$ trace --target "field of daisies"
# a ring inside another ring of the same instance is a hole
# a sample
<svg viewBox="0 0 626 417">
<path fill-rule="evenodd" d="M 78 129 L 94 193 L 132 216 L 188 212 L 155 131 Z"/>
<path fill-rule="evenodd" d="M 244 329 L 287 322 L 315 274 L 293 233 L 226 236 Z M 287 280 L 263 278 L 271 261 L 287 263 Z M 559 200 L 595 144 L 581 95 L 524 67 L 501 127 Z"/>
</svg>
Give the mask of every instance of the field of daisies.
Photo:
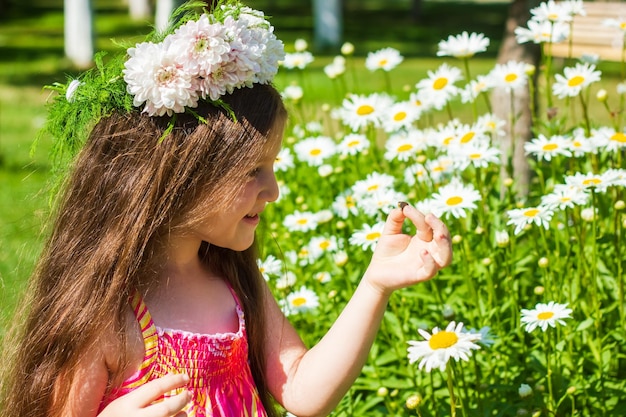
<svg viewBox="0 0 626 417">
<path fill-rule="evenodd" d="M 332 92 L 325 105 L 313 107 L 306 101 L 321 85 L 311 80 L 310 65 L 315 59 L 304 40 L 297 41 L 285 58 L 278 80 L 292 117 L 276 165 L 282 197 L 270 207 L 260 230 L 261 256 L 258 263 L 286 313 L 310 346 L 320 339 L 346 304 L 368 264 L 388 212 L 402 200 L 444 219 L 453 237 L 454 263 L 428 282 L 394 293 L 369 360 L 358 380 L 333 414 L 337 416 L 626 416 L 626 307 L 624 299 L 626 204 L 626 136 L 623 123 L 626 82 L 606 88 L 595 56 L 558 62 L 545 53 L 552 43 L 567 42 L 573 15 L 585 13 L 583 1 L 547 2 L 534 8 L 528 26 L 515 30 L 518 42 L 540 43 L 544 52 L 540 69 L 515 61 L 495 65 L 487 74 L 472 74 L 472 58 L 488 48 L 490 41 L 483 34 L 462 32 L 439 42 L 440 64 L 399 94 L 389 94 L 390 88 L 373 90 L 372 85 L 390 86 L 403 58 L 397 50 L 387 48 L 369 53 L 364 65 L 371 71 L 371 79 L 354 80 L 352 55 L 355 45 L 345 43 L 337 57 L 322 70 Z M 491 92 L 501 88 L 511 99 L 528 92 L 539 95 L 542 108 L 533 108 L 532 140 L 523 143 L 508 133 L 507 124 L 517 123 L 521 110 L 511 105 L 506 118 L 498 118 L 492 110 Z M 513 147 L 523 145 L 531 175 L 527 193 L 515 192 L 518 179 L 512 168 Z M 616 37 L 624 41 L 626 22 L 609 19 L 604 24 L 615 27 Z"/>
</svg>

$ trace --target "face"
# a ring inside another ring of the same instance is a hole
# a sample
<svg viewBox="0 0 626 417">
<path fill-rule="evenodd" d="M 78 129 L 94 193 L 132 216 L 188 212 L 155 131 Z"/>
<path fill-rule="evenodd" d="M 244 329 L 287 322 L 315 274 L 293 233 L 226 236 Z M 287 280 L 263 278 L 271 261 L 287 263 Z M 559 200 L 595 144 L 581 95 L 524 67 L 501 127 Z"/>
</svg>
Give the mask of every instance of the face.
<svg viewBox="0 0 626 417">
<path fill-rule="evenodd" d="M 274 172 L 274 163 L 281 147 L 282 128 L 277 130 L 268 141 L 253 170 L 249 173 L 245 186 L 227 211 L 211 215 L 202 229 L 196 231 L 197 237 L 214 245 L 238 251 L 242 251 L 250 247 L 254 241 L 255 231 L 266 204 L 274 201 L 280 196 Z"/>
</svg>

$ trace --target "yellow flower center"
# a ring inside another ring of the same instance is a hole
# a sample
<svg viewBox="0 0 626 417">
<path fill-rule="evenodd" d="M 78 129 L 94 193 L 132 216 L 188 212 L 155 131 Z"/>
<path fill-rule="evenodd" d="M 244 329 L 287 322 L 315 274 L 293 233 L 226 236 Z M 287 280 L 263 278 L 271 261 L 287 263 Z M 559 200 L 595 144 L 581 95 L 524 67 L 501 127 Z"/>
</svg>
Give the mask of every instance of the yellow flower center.
<svg viewBox="0 0 626 417">
<path fill-rule="evenodd" d="M 454 196 L 452 197 L 451 197 L 446 200 L 446 204 L 449 206 L 454 206 L 459 204 L 462 203 L 463 199 L 463 198 L 458 196 Z"/>
<path fill-rule="evenodd" d="M 557 149 L 558 147 L 558 145 L 553 143 L 549 143 L 549 144 L 544 145 L 542 149 L 545 151 L 553 151 Z"/>
<path fill-rule="evenodd" d="M 583 185 L 587 186 L 600 184 L 602 182 L 600 179 L 596 178 L 591 178 L 583 181 Z"/>
<path fill-rule="evenodd" d="M 302 297 L 297 297 L 292 300 L 292 305 L 296 307 L 299 307 L 305 304 L 306 304 L 306 298 Z"/>
<path fill-rule="evenodd" d="M 302 225 L 307 224 L 308 222 L 308 220 L 304 218 L 299 218 L 301 219 L 298 219 L 296 223 Z"/>
<path fill-rule="evenodd" d="M 319 244 L 319 247 L 324 250 L 328 249 L 330 246 L 330 242 L 328 241 L 324 241 Z"/>
<path fill-rule="evenodd" d="M 350 208 L 352 208 L 356 206 L 356 203 L 354 198 L 350 196 L 347 196 L 345 200 L 346 206 Z"/>
<path fill-rule="evenodd" d="M 379 62 L 379 66 L 383 67 L 384 66 L 388 63 L 388 60 L 386 59 L 381 59 Z"/>
<path fill-rule="evenodd" d="M 447 78 L 443 77 L 439 77 L 441 78 L 436 79 L 433 84 L 433 88 L 436 90 L 440 90 L 444 88 L 447 84 L 448 82 Z"/>
<path fill-rule="evenodd" d="M 348 143 L 348 147 L 350 148 L 358 146 L 360 143 L 360 141 L 354 140 L 355 141 L 351 141 Z"/>
<path fill-rule="evenodd" d="M 368 115 L 374 112 L 374 108 L 372 106 L 365 104 L 367 105 L 362 105 L 356 110 L 357 115 L 362 116 Z"/>
<path fill-rule="evenodd" d="M 546 311 L 548 312 L 542 312 L 537 315 L 537 318 L 540 320 L 547 320 L 553 317 L 554 315 L 554 313 L 550 311 Z"/>
<path fill-rule="evenodd" d="M 398 152 L 405 152 L 410 151 L 413 147 L 412 145 L 408 144 L 404 144 L 400 146 L 397 149 Z"/>
<path fill-rule="evenodd" d="M 583 77 L 579 75 L 572 77 L 568 82 L 568 86 L 570 87 L 574 87 L 578 86 L 584 82 L 584 77 Z"/>
<path fill-rule="evenodd" d="M 400 112 L 396 113 L 393 118 L 394 121 L 399 122 L 407 118 L 407 113 L 403 111 Z"/>
<path fill-rule="evenodd" d="M 610 138 L 611 141 L 614 141 L 622 143 L 626 143 L 626 134 L 625 134 L 621 132 L 618 132 L 613 135 Z"/>
<path fill-rule="evenodd" d="M 368 233 L 366 236 L 366 240 L 371 241 L 378 240 L 376 239 L 380 238 L 381 234 L 380 232 L 371 232 L 373 233 Z"/>
<path fill-rule="evenodd" d="M 465 134 L 460 140 L 461 143 L 467 143 L 471 141 L 474 137 L 475 136 L 475 132 L 469 132 Z"/>
<path fill-rule="evenodd" d="M 379 185 L 378 184 L 374 184 L 370 186 L 367 188 L 367 192 L 368 190 L 369 192 L 377 190 L 379 187 Z"/>
<path fill-rule="evenodd" d="M 310 151 L 310 155 L 315 156 L 317 156 L 321 154 L 321 150 L 319 149 L 313 149 Z"/>
<path fill-rule="evenodd" d="M 449 136 L 451 137 L 448 137 L 443 140 L 443 144 L 445 145 L 449 145 L 453 140 L 454 138 L 453 136 Z"/>
<path fill-rule="evenodd" d="M 524 212 L 524 215 L 527 217 L 535 217 L 539 212 L 539 210 L 537 209 L 529 209 Z"/>
<path fill-rule="evenodd" d="M 514 73 L 510 73 L 505 76 L 505 80 L 507 83 L 511 83 L 517 80 L 518 76 L 518 75 Z"/>
<path fill-rule="evenodd" d="M 458 336 L 455 332 L 442 331 L 437 333 L 432 335 L 432 336 L 429 340 L 429 344 L 430 348 L 434 350 L 439 349 L 444 349 L 452 346 L 456 344 L 458 340 Z"/>
<path fill-rule="evenodd" d="M 469 158 L 473 160 L 480 159 L 482 155 L 483 154 L 477 153 L 473 153 L 469 155 Z"/>
<path fill-rule="evenodd" d="M 626 22 L 620 22 L 620 26 L 619 24 L 621 30 L 626 30 Z"/>
</svg>

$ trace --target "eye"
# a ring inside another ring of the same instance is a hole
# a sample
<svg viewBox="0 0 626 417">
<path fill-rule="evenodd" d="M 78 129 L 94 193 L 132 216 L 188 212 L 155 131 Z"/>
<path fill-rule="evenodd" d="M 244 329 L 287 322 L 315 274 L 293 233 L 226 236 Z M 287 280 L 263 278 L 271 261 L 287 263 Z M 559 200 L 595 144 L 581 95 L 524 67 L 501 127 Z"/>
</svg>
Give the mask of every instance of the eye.
<svg viewBox="0 0 626 417">
<path fill-rule="evenodd" d="M 261 169 L 262 168 L 259 167 L 255 168 L 248 173 L 248 176 L 252 178 L 258 176 L 259 172 L 260 174 Z"/>
</svg>

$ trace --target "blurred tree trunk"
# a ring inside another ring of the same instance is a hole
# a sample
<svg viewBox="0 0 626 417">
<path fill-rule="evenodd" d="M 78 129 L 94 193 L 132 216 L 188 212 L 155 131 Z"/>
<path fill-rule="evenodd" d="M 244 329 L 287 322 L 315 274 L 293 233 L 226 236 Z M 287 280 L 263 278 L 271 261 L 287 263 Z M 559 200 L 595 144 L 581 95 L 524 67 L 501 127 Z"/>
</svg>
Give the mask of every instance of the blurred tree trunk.
<svg viewBox="0 0 626 417">
<path fill-rule="evenodd" d="M 151 6 L 149 0 L 127 0 L 129 7 L 129 13 L 132 20 L 136 21 L 145 20 L 151 17 Z"/>
<path fill-rule="evenodd" d="M 174 10 L 183 4 L 186 0 L 156 0 L 155 24 L 155 28 L 159 31 L 164 31 L 168 27 L 171 15 Z"/>
<path fill-rule="evenodd" d="M 342 41 L 343 10 L 343 4 L 342 0 L 313 0 L 314 38 L 315 47 L 322 50 L 330 48 L 335 48 L 339 47 Z"/>
<path fill-rule="evenodd" d="M 414 24 L 415 23 L 420 23 L 422 20 L 422 11 L 423 1 L 421 0 L 412 0 L 411 3 L 411 18 Z"/>
<path fill-rule="evenodd" d="M 530 171 L 524 151 L 524 143 L 532 138 L 532 118 L 530 100 L 536 100 L 536 97 L 531 97 L 527 89 L 522 92 L 515 92 L 513 107 L 517 113 L 515 117 L 516 123 L 511 128 L 510 122 L 511 95 L 502 89 L 493 90 L 492 96 L 493 110 L 495 115 L 507 122 L 505 129 L 506 134 L 501 143 L 501 149 L 503 153 L 503 166 L 502 175 L 515 179 L 515 191 L 520 195 L 527 195 L 530 177 Z M 498 55 L 497 62 L 502 64 L 512 60 L 534 65 L 538 70 L 540 59 L 540 50 L 538 46 L 532 43 L 519 44 L 516 39 L 514 33 L 515 28 L 519 26 L 525 27 L 530 17 L 530 9 L 534 6 L 535 0 L 513 0 L 510 5 L 502 43 Z M 510 157 L 512 160 L 513 172 L 507 172 Z M 528 81 L 534 82 L 536 78 Z"/>
<path fill-rule="evenodd" d="M 94 48 L 93 19 L 93 10 L 90 0 L 64 0 L 64 42 L 65 54 L 74 66 L 80 69 L 84 69 L 90 67 L 93 61 Z"/>
</svg>

